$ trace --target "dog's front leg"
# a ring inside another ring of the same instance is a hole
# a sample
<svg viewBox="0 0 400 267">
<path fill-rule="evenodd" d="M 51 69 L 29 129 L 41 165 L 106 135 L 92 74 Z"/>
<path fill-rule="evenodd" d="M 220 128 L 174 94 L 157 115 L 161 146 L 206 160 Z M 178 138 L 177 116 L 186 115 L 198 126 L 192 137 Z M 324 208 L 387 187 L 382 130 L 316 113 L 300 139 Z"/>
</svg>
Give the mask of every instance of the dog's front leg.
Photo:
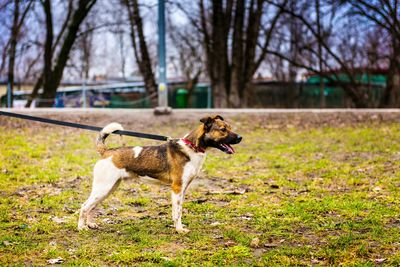
<svg viewBox="0 0 400 267">
<path fill-rule="evenodd" d="M 183 227 L 183 225 L 181 221 L 182 213 L 182 208 L 184 197 L 184 192 L 185 191 L 181 190 L 177 193 L 174 191 L 172 191 L 172 218 L 177 232 L 181 233 L 185 233 L 189 232 L 189 230 Z"/>
</svg>

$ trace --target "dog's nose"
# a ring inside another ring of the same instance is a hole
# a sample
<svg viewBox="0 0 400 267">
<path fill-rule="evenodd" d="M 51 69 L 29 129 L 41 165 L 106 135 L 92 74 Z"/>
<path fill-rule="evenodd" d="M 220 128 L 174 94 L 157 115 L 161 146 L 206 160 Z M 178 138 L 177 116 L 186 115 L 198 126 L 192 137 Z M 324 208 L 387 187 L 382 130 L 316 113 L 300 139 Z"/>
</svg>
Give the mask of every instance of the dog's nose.
<svg viewBox="0 0 400 267">
<path fill-rule="evenodd" d="M 237 137 L 237 143 L 239 143 L 242 139 L 242 138 L 239 134 Z"/>
</svg>

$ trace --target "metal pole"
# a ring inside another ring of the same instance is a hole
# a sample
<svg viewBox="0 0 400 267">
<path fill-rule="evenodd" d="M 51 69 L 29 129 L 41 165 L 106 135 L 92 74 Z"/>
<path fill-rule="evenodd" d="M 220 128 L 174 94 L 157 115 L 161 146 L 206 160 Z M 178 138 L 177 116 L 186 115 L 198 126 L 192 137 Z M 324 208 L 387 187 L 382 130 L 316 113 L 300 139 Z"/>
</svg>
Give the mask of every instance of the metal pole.
<svg viewBox="0 0 400 267">
<path fill-rule="evenodd" d="M 159 37 L 158 52 L 159 72 L 158 83 L 158 106 L 155 111 L 156 114 L 168 114 L 172 111 L 168 106 L 168 93 L 166 73 L 166 54 L 165 31 L 165 0 L 158 0 L 158 33 Z"/>
<path fill-rule="evenodd" d="M 8 108 L 12 108 L 13 104 L 12 101 L 13 95 L 11 83 L 12 82 L 8 81 L 7 86 L 7 106 Z"/>
<path fill-rule="evenodd" d="M 159 107 L 168 107 L 168 102 L 167 93 L 168 91 L 166 81 L 166 63 L 165 54 L 166 50 L 165 43 L 165 4 L 164 0 L 159 0 L 158 13 L 159 18 L 158 19 L 159 42 L 158 50 L 159 62 L 159 81 L 158 85 L 159 101 Z"/>
</svg>

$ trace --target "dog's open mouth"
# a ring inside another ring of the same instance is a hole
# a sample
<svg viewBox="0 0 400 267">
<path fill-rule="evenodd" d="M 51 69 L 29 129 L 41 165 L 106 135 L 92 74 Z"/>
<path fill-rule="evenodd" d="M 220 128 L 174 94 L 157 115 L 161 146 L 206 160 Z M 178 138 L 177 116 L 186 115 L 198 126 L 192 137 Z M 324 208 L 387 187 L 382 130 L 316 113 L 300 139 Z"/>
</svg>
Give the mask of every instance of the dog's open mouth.
<svg viewBox="0 0 400 267">
<path fill-rule="evenodd" d="M 235 151 L 231 145 L 224 143 L 220 144 L 219 145 L 219 149 L 228 154 L 234 154 L 235 152 Z"/>
</svg>

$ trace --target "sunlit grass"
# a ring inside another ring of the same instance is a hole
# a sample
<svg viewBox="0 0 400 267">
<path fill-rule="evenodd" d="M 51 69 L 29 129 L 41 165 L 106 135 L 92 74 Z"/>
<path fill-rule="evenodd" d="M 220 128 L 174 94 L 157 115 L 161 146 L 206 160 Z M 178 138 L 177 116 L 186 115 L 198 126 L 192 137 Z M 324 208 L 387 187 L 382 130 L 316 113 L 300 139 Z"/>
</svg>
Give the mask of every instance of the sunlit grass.
<svg viewBox="0 0 400 267">
<path fill-rule="evenodd" d="M 233 157 L 214 150 L 208 156 L 199 183 L 189 191 L 184 207 L 183 221 L 192 231 L 186 235 L 178 235 L 171 227 L 169 189 L 154 185 L 141 185 L 135 182 L 126 182 L 99 207 L 100 214 L 96 219 L 101 226 L 100 230 L 77 232 L 77 211 L 89 194 L 92 167 L 98 157 L 93 144 L 96 134 L 79 131 L 68 131 L 60 128 L 10 129 L 0 127 L 0 265 L 45 265 L 48 259 L 62 257 L 66 265 L 161 265 L 170 266 L 193 265 L 209 266 L 222 265 L 258 265 L 263 266 L 324 265 L 373 266 L 381 262 L 389 266 L 400 264 L 400 142 L 400 130 L 396 124 L 376 124 L 372 126 L 362 124 L 357 126 L 343 126 L 338 128 L 318 127 L 307 129 L 264 129 L 258 125 L 252 129 L 238 128 L 244 137 L 243 142 L 236 147 L 237 152 Z M 185 132 L 188 126 L 181 124 L 179 126 L 165 125 L 158 132 Z M 210 191 L 224 191 L 245 188 L 245 194 L 206 194 Z M 125 138 L 126 143 L 139 144 L 142 140 Z M 110 140 L 113 145 L 119 145 L 119 138 L 114 137 Z M 255 237 L 260 241 L 253 245 Z"/>
</svg>

